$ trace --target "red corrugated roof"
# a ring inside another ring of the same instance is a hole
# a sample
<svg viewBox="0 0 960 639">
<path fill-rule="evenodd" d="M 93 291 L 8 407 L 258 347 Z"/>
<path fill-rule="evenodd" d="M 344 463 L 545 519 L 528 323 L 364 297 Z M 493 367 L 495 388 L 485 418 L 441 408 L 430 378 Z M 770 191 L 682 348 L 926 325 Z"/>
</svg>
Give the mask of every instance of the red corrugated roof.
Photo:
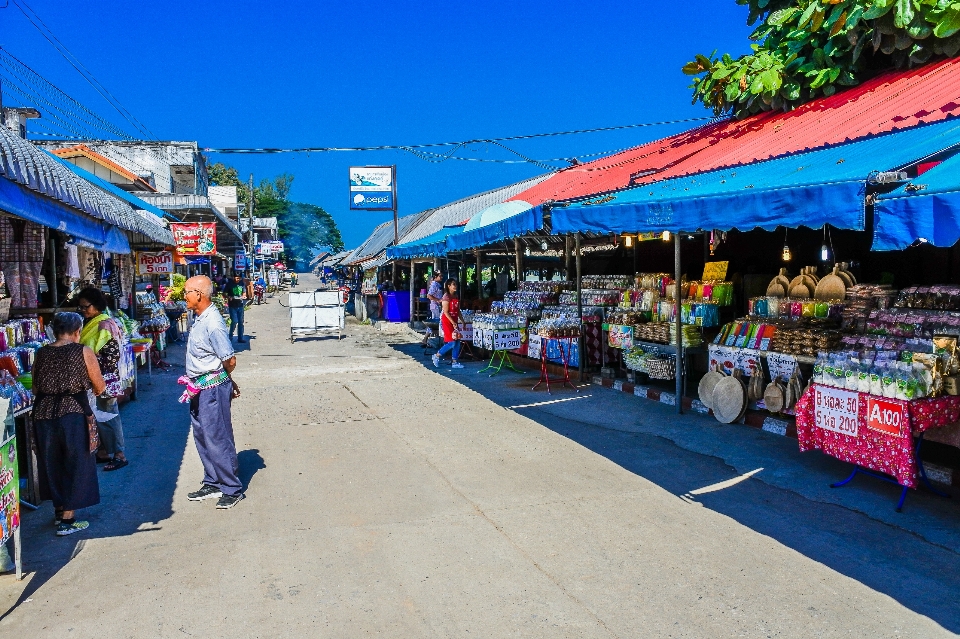
<svg viewBox="0 0 960 639">
<path fill-rule="evenodd" d="M 887 73 L 846 91 L 808 103 L 791 112 L 764 113 L 742 120 L 726 120 L 701 127 L 588 163 L 566 169 L 512 198 L 537 205 L 549 200 L 563 200 L 621 189 L 631 184 L 631 175 L 637 175 L 634 185 L 721 168 L 745 164 L 852 140 L 960 115 L 960 59 L 951 59 L 908 71 Z"/>
</svg>

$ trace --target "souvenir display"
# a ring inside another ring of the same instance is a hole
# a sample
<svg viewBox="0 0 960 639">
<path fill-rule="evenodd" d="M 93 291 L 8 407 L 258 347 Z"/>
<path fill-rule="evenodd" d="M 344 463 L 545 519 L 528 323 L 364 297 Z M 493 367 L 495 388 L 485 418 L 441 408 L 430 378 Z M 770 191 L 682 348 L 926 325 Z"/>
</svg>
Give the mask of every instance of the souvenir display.
<svg viewBox="0 0 960 639">
<path fill-rule="evenodd" d="M 581 323 L 575 318 L 557 318 L 542 320 L 536 325 L 536 334 L 542 337 L 551 338 L 566 338 L 579 337 Z"/>
</svg>

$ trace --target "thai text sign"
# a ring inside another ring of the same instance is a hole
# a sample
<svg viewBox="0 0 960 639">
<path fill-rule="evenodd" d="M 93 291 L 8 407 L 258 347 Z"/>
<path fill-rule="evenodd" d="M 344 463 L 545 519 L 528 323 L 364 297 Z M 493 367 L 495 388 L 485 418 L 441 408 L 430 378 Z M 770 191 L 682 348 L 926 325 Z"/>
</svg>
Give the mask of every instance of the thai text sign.
<svg viewBox="0 0 960 639">
<path fill-rule="evenodd" d="M 844 435 L 856 437 L 858 432 L 859 393 L 831 387 L 816 385 L 814 389 L 814 410 L 816 427 Z"/>
<path fill-rule="evenodd" d="M 523 341 L 522 331 L 519 329 L 504 331 L 494 331 L 493 338 L 493 350 L 512 350 L 519 349 Z"/>
<path fill-rule="evenodd" d="M 610 324 L 608 334 L 608 345 L 613 348 L 626 349 L 631 349 L 633 346 L 633 327 L 628 325 L 618 325 Z"/>
<path fill-rule="evenodd" d="M 706 281 L 721 281 L 725 280 L 727 274 L 729 262 L 727 261 L 720 261 L 716 262 L 707 262 L 704 267 L 703 280 Z"/>
<path fill-rule="evenodd" d="M 173 273 L 173 262 L 172 253 L 167 251 L 161 252 L 137 252 L 137 272 L 141 275 L 168 274 Z"/>
<path fill-rule="evenodd" d="M 216 223 L 187 223 L 185 224 L 171 224 L 170 226 L 178 252 L 183 255 L 212 255 L 216 253 Z"/>
<path fill-rule="evenodd" d="M 460 331 L 460 341 L 471 342 L 472 344 L 474 337 L 473 323 L 466 323 Z"/>
<path fill-rule="evenodd" d="M 12 436 L 0 445 L 0 543 L 6 542 L 20 526 L 19 513 L 19 490 L 18 467 L 16 447 L 16 437 Z M 2 433 L 2 425 L 0 425 L 0 433 Z"/>
<path fill-rule="evenodd" d="M 388 210 L 392 211 L 396 209 L 396 199 L 395 166 L 361 166 L 349 168 L 350 200 L 350 210 Z"/>
<path fill-rule="evenodd" d="M 907 404 L 900 402 L 892 401 L 873 396 L 869 396 L 867 400 L 867 427 L 872 430 L 896 437 L 902 437 L 904 428 L 908 424 Z"/>
</svg>

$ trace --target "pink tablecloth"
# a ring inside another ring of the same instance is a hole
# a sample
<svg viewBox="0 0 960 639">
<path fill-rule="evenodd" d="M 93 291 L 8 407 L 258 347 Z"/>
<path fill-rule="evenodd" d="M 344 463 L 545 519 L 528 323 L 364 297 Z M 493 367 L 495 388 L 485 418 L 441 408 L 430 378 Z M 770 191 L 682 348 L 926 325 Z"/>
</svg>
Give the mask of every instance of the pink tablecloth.
<svg viewBox="0 0 960 639">
<path fill-rule="evenodd" d="M 859 392 L 858 416 L 859 422 L 856 436 L 843 434 L 817 427 L 815 421 L 815 384 L 803 394 L 796 407 L 797 432 L 801 452 L 816 449 L 843 461 L 892 476 L 902 485 L 915 488 L 918 480 L 914 446 L 914 435 L 932 428 L 940 427 L 957 422 L 960 417 L 960 397 L 950 396 L 909 401 L 889 400 L 884 401 L 906 407 L 909 422 L 899 435 L 892 435 L 867 428 L 867 408 L 869 395 Z"/>
</svg>

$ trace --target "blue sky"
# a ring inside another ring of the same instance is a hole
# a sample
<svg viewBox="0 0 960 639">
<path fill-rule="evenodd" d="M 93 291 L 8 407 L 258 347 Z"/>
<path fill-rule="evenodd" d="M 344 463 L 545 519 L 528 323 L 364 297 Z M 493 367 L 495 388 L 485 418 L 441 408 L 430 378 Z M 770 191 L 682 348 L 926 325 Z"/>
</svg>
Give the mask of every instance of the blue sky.
<svg viewBox="0 0 960 639">
<path fill-rule="evenodd" d="M 195 140 L 203 147 L 355 146 L 449 141 L 599 127 L 707 116 L 706 110 L 690 104 L 689 80 L 679 68 L 697 52 L 743 52 L 749 47 L 746 9 L 729 0 L 699 0 L 695 2 L 430 2 L 229 2 L 216 0 L 137 3 L 115 0 L 26 0 L 46 24 L 116 98 L 160 139 Z M 211 161 L 226 161 L 257 180 L 287 171 L 296 177 L 290 198 L 321 205 L 336 218 L 348 248 L 360 243 L 389 213 L 348 211 L 347 168 L 353 164 L 397 164 L 401 216 L 544 172 L 535 165 L 454 161 L 432 164 L 400 151 L 383 152 L 254 156 L 211 155 Z M 122 119 L 55 50 L 11 3 L 0 11 L 0 45 L 92 110 L 126 127 Z M 628 147 L 693 126 L 686 124 L 510 143 L 517 151 L 535 159 L 578 156 Z M 461 150 L 461 155 L 489 159 L 517 159 L 504 150 L 478 145 Z"/>
</svg>

